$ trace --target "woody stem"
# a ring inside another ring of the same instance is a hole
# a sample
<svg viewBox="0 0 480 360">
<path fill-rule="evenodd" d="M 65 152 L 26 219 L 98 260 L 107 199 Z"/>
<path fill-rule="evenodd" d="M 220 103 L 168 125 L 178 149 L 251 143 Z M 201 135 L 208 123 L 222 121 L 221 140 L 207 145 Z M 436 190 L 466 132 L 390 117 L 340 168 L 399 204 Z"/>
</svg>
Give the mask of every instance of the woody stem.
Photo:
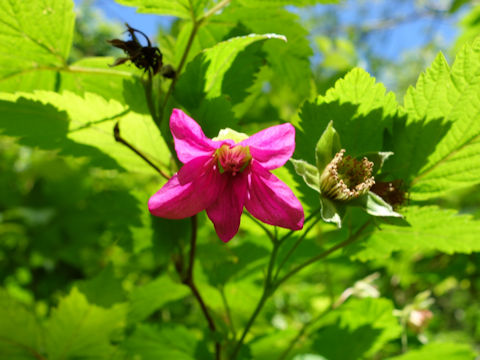
<svg viewBox="0 0 480 360">
<path fill-rule="evenodd" d="M 192 293 L 199 304 L 203 314 L 208 324 L 209 329 L 212 333 L 216 333 L 216 326 L 208 310 L 207 306 L 200 293 L 194 281 L 194 265 L 196 249 L 197 233 L 197 217 L 195 214 L 191 219 L 191 232 L 190 251 L 189 256 L 188 267 L 185 275 L 182 282 L 189 287 Z M 215 341 L 215 359 L 220 360 L 221 354 L 221 345 L 219 341 Z"/>
</svg>

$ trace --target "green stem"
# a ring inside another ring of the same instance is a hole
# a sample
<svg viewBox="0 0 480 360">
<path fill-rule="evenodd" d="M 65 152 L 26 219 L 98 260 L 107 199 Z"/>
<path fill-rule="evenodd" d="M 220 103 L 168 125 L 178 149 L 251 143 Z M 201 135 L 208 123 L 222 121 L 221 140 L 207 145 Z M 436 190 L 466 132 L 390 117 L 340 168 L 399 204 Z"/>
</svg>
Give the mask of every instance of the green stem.
<svg viewBox="0 0 480 360">
<path fill-rule="evenodd" d="M 275 236 L 266 226 L 255 218 L 248 212 L 245 211 L 244 214 L 246 215 L 262 229 L 272 241 L 274 241 L 276 237 Z"/>
<path fill-rule="evenodd" d="M 317 217 L 314 222 L 308 226 L 308 227 L 297 240 L 293 246 L 288 252 L 282 261 L 277 268 L 274 278 L 277 279 L 280 272 L 283 267 L 288 260 L 300 244 L 306 237 L 310 231 L 314 228 L 320 219 L 320 217 Z"/>
<path fill-rule="evenodd" d="M 319 208 L 315 210 L 305 219 L 304 224 L 304 226 L 312 219 L 316 217 L 318 214 L 320 210 L 320 208 Z M 283 243 L 284 241 L 293 235 L 296 231 L 292 230 L 290 231 L 280 239 L 279 238 L 279 242 Z"/>
<path fill-rule="evenodd" d="M 235 360 L 238 354 L 251 327 L 252 326 L 267 300 L 273 293 L 274 288 L 272 282 L 273 269 L 278 251 L 281 244 L 276 238 L 273 242 L 273 247 L 268 266 L 267 273 L 265 281 L 262 295 L 254 311 L 250 317 L 245 328 L 232 353 L 230 360 Z"/>
<path fill-rule="evenodd" d="M 285 350 L 279 357 L 278 360 L 282 360 L 286 359 L 288 355 L 293 349 L 298 342 L 304 335 L 308 329 L 321 319 L 332 310 L 333 310 L 333 306 L 329 306 L 329 307 L 317 316 L 308 322 L 304 324 L 296 336 L 290 341 L 289 345 Z"/>
<path fill-rule="evenodd" d="M 229 4 L 232 0 L 222 0 L 196 20 L 192 6 L 192 30 L 188 39 L 187 44 L 183 53 L 179 64 L 175 72 L 175 76 L 172 80 L 166 94 L 164 99 L 160 106 L 159 111 L 160 123 L 165 116 L 164 112 L 169 99 L 173 93 L 179 76 L 184 66 L 196 35 L 199 29 L 204 22 L 209 18 Z"/>
<path fill-rule="evenodd" d="M 217 12 L 224 8 L 226 6 L 232 1 L 230 0 L 224 0 L 222 1 L 221 1 L 209 10 L 202 16 L 196 21 L 199 23 L 201 23 L 208 19 L 208 18 L 212 16 Z"/>
<path fill-rule="evenodd" d="M 175 75 L 171 82 L 163 101 L 160 106 L 159 111 L 160 123 L 165 116 L 164 111 L 170 97 L 173 93 L 176 83 L 185 63 L 189 53 L 195 37 L 201 24 L 193 20 L 193 25 L 192 30 L 188 39 L 188 41 L 179 64 L 175 72 Z"/>
<path fill-rule="evenodd" d="M 299 265 L 293 269 L 276 282 L 275 287 L 277 287 L 286 281 L 292 276 L 303 269 L 309 265 L 318 261 L 328 256 L 332 253 L 349 245 L 358 239 L 363 231 L 367 228 L 371 221 L 367 221 L 367 222 L 348 238 L 340 243 L 334 246 L 320 254 L 310 259 Z"/>
<path fill-rule="evenodd" d="M 201 309 L 208 324 L 209 329 L 212 333 L 216 333 L 216 326 L 209 312 L 205 302 L 202 297 L 195 284 L 194 279 L 194 265 L 196 249 L 197 233 L 197 217 L 195 214 L 191 219 L 191 240 L 188 267 L 185 276 L 182 280 L 183 283 L 188 286 L 199 304 Z M 221 345 L 219 341 L 215 341 L 215 359 L 220 360 L 221 354 Z"/>
<path fill-rule="evenodd" d="M 153 77 L 151 72 L 149 69 L 148 74 L 148 79 L 147 81 L 143 81 L 144 89 L 145 87 L 146 102 L 153 120 L 158 125 L 156 126 L 160 126 L 159 118 L 156 112 L 153 96 Z"/>
<path fill-rule="evenodd" d="M 233 336 L 233 340 L 235 341 L 237 335 L 232 316 L 230 307 L 227 299 L 225 293 L 224 287 L 222 285 L 219 289 L 219 290 L 222 300 L 225 310 L 229 326 Z"/>
</svg>

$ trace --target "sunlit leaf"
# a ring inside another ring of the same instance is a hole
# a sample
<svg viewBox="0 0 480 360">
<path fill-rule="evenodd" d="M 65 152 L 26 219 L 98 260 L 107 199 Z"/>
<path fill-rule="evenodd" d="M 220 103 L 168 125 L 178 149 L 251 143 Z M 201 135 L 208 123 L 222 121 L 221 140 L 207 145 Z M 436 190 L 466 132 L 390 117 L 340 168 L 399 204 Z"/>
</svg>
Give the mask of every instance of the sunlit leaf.
<svg viewBox="0 0 480 360">
<path fill-rule="evenodd" d="M 196 360 L 195 353 L 196 347 L 198 342 L 194 335 L 186 328 L 180 325 L 156 326 L 142 324 L 136 328 L 132 335 L 127 338 L 123 345 L 126 351 L 132 358 L 136 358 L 144 360 L 165 359 L 192 360 Z"/>
<path fill-rule="evenodd" d="M 130 306 L 128 316 L 129 322 L 134 323 L 143 320 L 169 302 L 179 300 L 185 297 L 189 294 L 189 290 L 185 285 L 175 282 L 165 275 L 143 286 L 135 288 L 130 295 Z"/>
<path fill-rule="evenodd" d="M 114 0 L 123 5 L 137 7 L 137 11 L 141 13 L 150 13 L 154 14 L 175 16 L 180 18 L 191 19 L 201 14 L 207 2 L 206 0 L 131 0 Z"/>
<path fill-rule="evenodd" d="M 479 66 L 480 42 L 476 42 L 471 46 L 467 44 L 458 55 L 451 68 L 441 54 L 419 79 L 415 88 L 409 89 L 405 98 L 405 108 L 408 114 L 408 120 L 404 123 L 400 122 L 396 124 L 392 140 L 395 156 L 386 164 L 389 170 L 398 177 L 409 180 L 411 184 L 410 193 L 411 199 L 424 200 L 441 196 L 452 190 L 477 184 L 480 180 L 480 125 L 477 120 L 480 113 L 480 78 L 478 74 Z"/>
<path fill-rule="evenodd" d="M 379 230 L 370 235 L 367 240 L 354 245 L 355 257 L 363 260 L 388 257 L 393 251 L 402 250 L 416 251 L 429 250 L 436 250 L 450 254 L 457 253 L 470 253 L 474 251 L 480 251 L 480 243 L 477 238 L 480 230 L 480 222 L 474 219 L 469 215 L 462 215 L 453 210 L 443 209 L 433 206 L 411 206 L 402 210 L 402 214 L 411 226 L 396 226 L 382 223 Z"/>
<path fill-rule="evenodd" d="M 0 289 L 0 358 L 15 360 L 34 360 L 40 357 L 43 350 L 43 334 L 38 321 L 32 312 L 28 311 L 26 307 L 13 299 L 7 294 L 5 290 Z"/>
<path fill-rule="evenodd" d="M 366 356 L 371 356 L 381 349 L 386 343 L 399 337 L 402 330 L 397 319 L 393 314 L 393 305 L 390 300 L 384 299 L 365 298 L 351 300 L 337 310 L 337 321 L 333 324 L 319 329 L 315 335 L 313 347 L 316 353 L 324 356 L 330 360 L 355 360 L 360 359 Z M 348 344 L 348 351 L 346 351 L 345 344 Z"/>
<path fill-rule="evenodd" d="M 104 309 L 88 303 L 84 295 L 74 288 L 69 295 L 61 300 L 57 308 L 53 310 L 52 314 L 46 326 L 46 350 L 48 354 L 48 359 L 83 358 L 99 359 L 103 358 L 107 358 L 112 355 L 115 349 L 110 342 L 110 336 L 114 330 L 122 326 L 125 321 L 125 306 L 121 305 L 117 305 L 108 309 Z"/>
<path fill-rule="evenodd" d="M 2 89 L 2 80 L 30 71 L 45 70 L 51 67 L 63 67 L 69 54 L 72 42 L 74 21 L 73 0 L 46 0 L 44 1 L 1 1 L 0 6 L 0 40 L 2 47 L 0 54 L 0 89 Z"/>
<path fill-rule="evenodd" d="M 402 355 L 390 358 L 387 360 L 422 360 L 426 359 L 447 360 L 472 360 L 476 358 L 476 354 L 472 350 L 470 346 L 466 344 L 452 343 L 437 343 L 433 342 L 425 345 L 417 350 L 411 350 Z"/>
</svg>

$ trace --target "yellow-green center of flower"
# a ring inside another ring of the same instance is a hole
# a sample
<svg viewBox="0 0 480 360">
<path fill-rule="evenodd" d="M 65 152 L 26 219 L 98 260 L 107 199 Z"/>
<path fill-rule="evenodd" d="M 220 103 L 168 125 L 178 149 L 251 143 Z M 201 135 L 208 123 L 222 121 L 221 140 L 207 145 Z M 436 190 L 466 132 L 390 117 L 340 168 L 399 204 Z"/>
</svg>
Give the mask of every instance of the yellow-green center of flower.
<svg viewBox="0 0 480 360">
<path fill-rule="evenodd" d="M 229 173 L 234 176 L 238 173 L 240 173 L 245 170 L 250 163 L 252 158 L 250 151 L 248 146 L 244 146 L 236 145 L 231 147 L 227 144 L 223 144 L 215 153 L 216 158 L 217 156 L 218 168 L 221 174 L 225 173 Z"/>
</svg>

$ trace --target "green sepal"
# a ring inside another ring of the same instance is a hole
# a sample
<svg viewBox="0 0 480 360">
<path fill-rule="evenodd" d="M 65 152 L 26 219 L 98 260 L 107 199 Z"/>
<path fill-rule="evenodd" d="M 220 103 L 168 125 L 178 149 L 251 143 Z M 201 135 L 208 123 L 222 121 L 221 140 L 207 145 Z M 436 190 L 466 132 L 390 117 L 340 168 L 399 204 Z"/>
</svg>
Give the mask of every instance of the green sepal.
<svg viewBox="0 0 480 360">
<path fill-rule="evenodd" d="M 291 158 L 290 161 L 293 164 L 295 172 L 299 175 L 302 176 L 306 184 L 311 188 L 320 193 L 320 181 L 319 183 L 320 175 L 318 169 L 314 166 L 303 160 L 298 160 Z"/>
<path fill-rule="evenodd" d="M 346 211 L 346 207 L 345 205 L 331 200 L 324 197 L 320 196 L 320 203 L 321 207 L 320 211 L 321 215 L 323 221 L 336 224 L 340 229 L 342 225 L 342 219 L 344 216 Z"/>
<path fill-rule="evenodd" d="M 387 159 L 395 153 L 391 152 L 371 152 L 373 153 L 368 153 L 361 156 L 358 158 L 362 158 L 365 157 L 374 164 L 372 171 L 372 176 L 374 176 L 380 171 L 384 164 Z"/>
<path fill-rule="evenodd" d="M 392 217 L 403 218 L 402 215 L 394 211 L 391 205 L 384 201 L 381 197 L 370 191 L 364 195 L 361 196 L 349 202 L 349 205 L 357 206 L 365 210 L 369 214 L 373 216 L 380 217 Z"/>
<path fill-rule="evenodd" d="M 330 121 L 327 126 L 317 143 L 315 151 L 316 163 L 318 169 L 320 173 L 324 170 L 324 168 L 328 165 L 335 155 L 335 154 L 341 150 L 341 145 L 339 136 L 337 132 L 333 126 L 333 121 Z"/>
</svg>

